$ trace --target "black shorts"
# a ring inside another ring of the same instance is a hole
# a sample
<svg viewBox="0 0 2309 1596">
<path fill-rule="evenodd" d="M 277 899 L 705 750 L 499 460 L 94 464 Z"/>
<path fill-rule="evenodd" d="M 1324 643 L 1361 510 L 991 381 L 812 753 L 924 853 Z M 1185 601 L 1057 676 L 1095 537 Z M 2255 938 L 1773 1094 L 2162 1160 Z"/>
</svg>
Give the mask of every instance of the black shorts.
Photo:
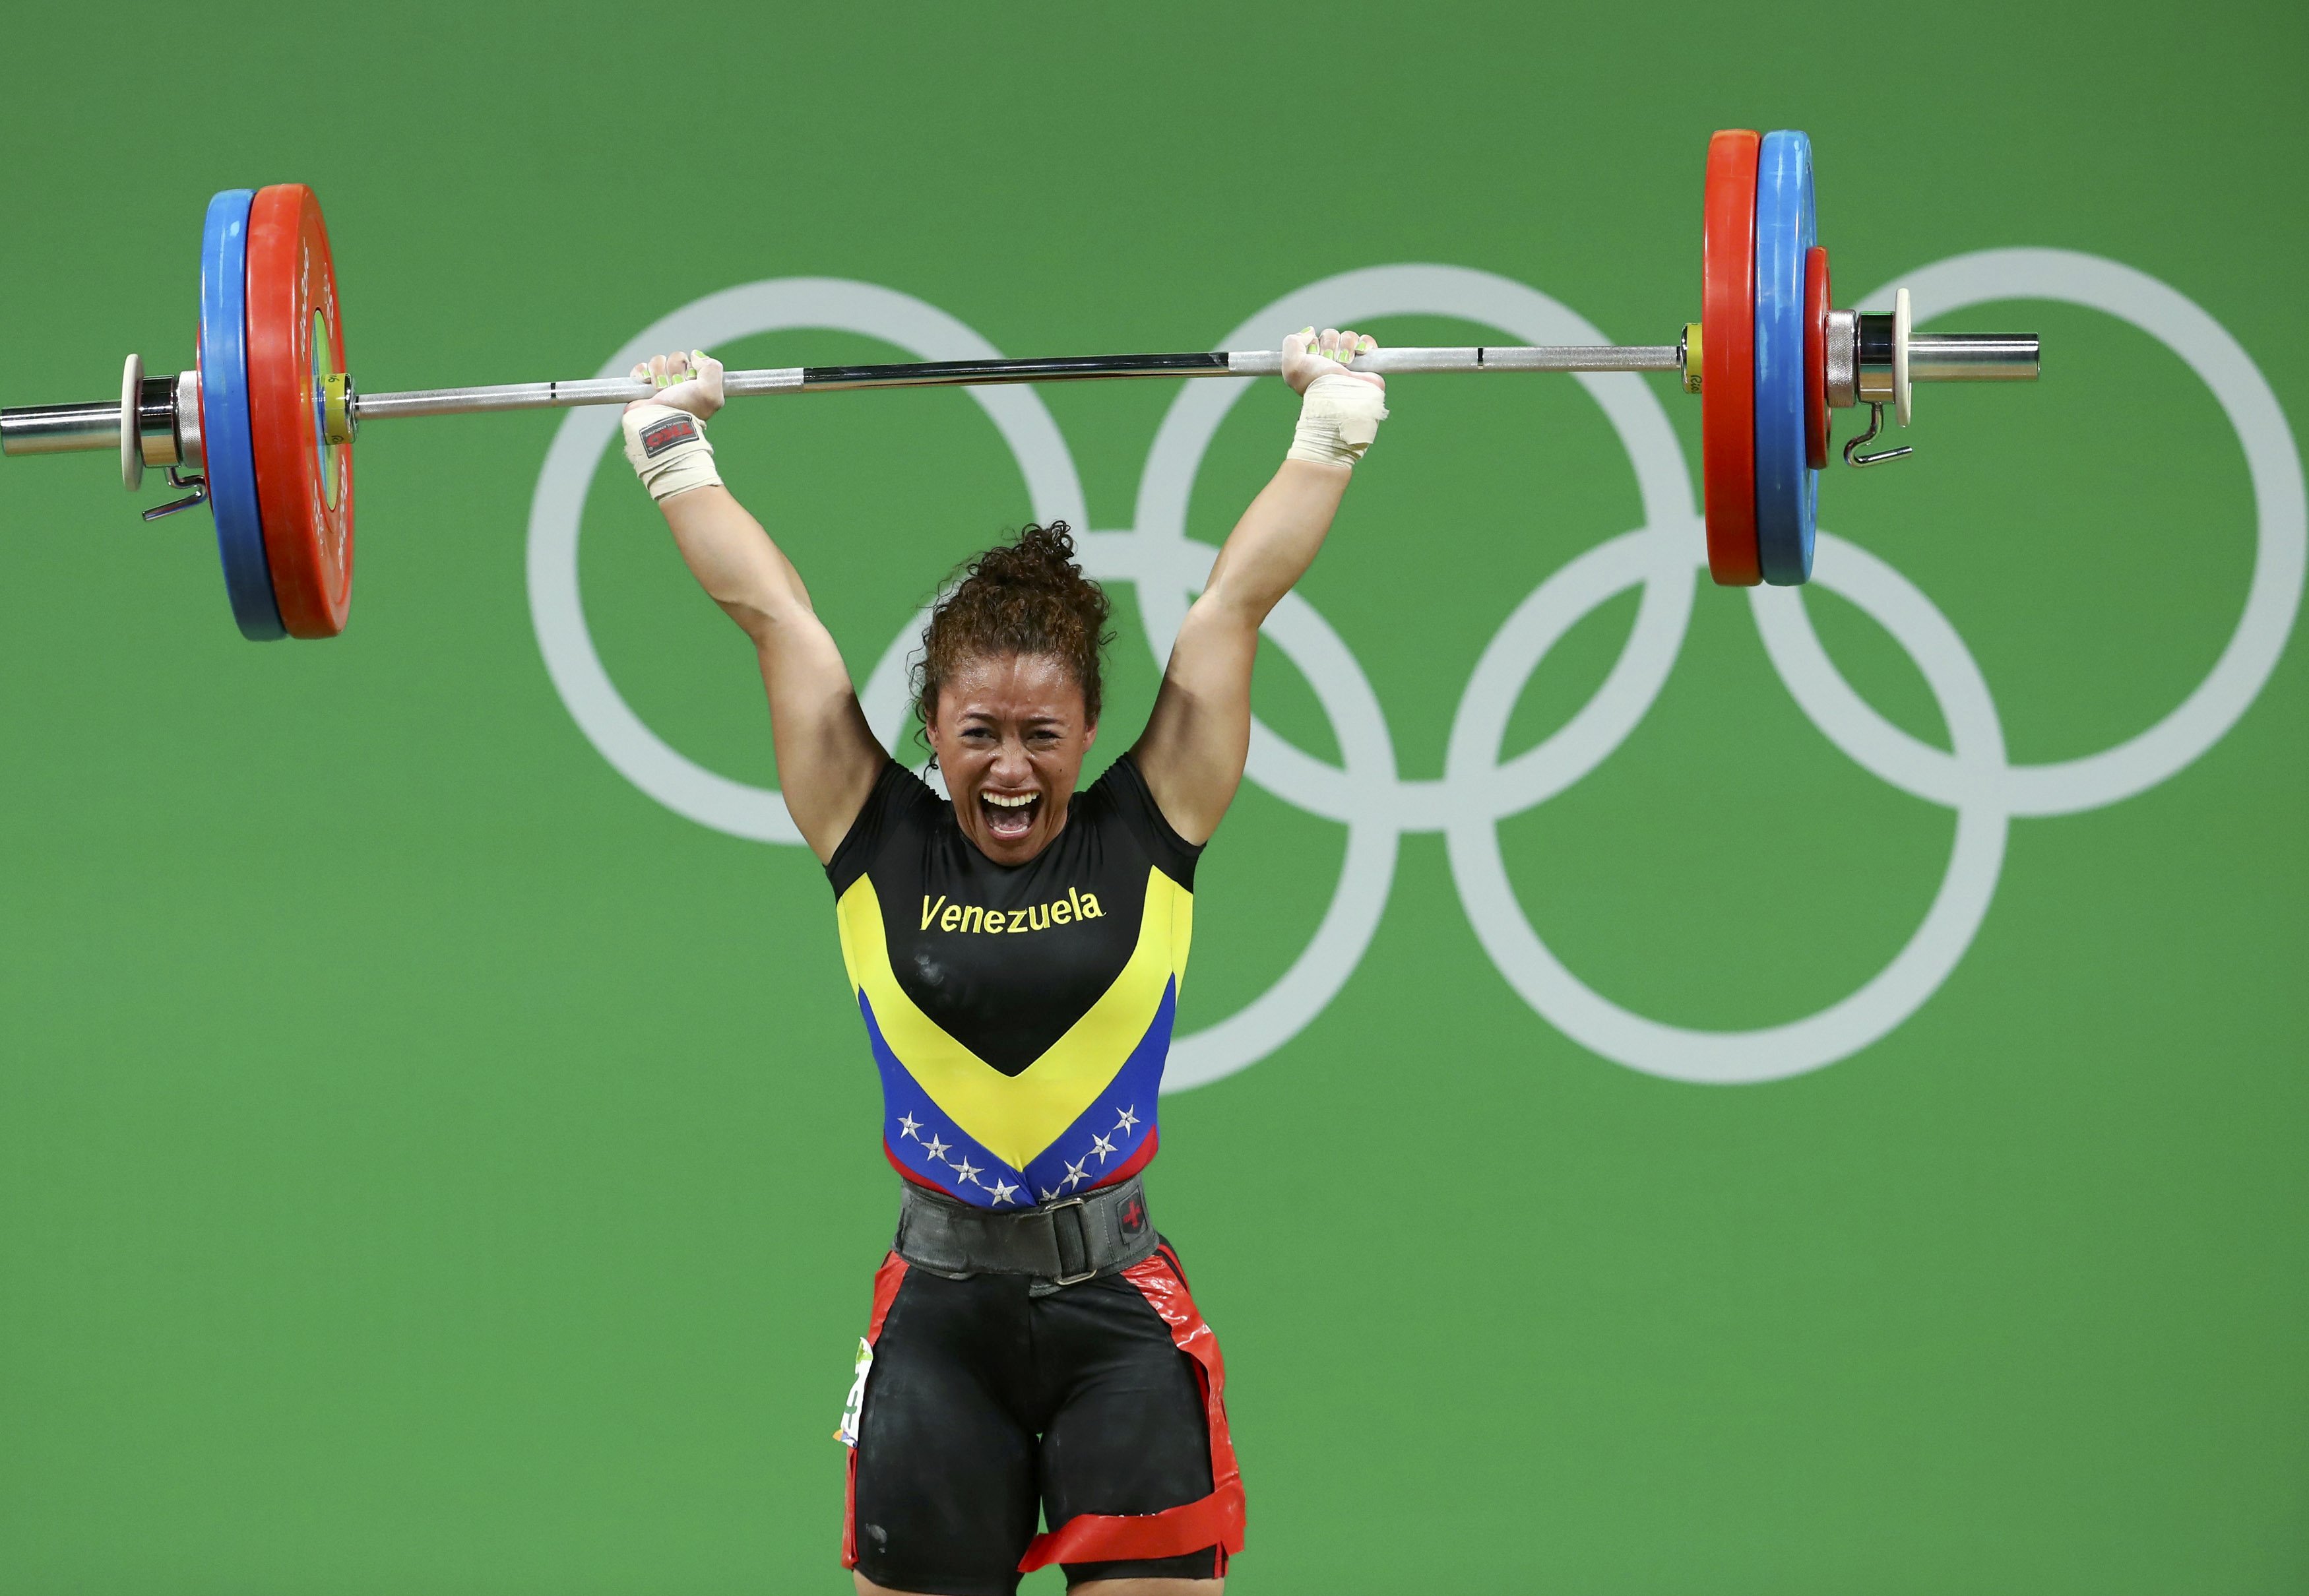
<svg viewBox="0 0 2309 1596">
<path fill-rule="evenodd" d="M 1241 1544 L 1243 1498 L 1224 1418 L 1223 1363 L 1167 1242 L 1152 1257 L 1123 1272 L 1034 1296 L 1025 1277 L 983 1274 L 956 1280 L 911 1267 L 893 1253 L 878 1273 L 868 1341 L 872 1350 L 855 1421 L 843 1561 L 884 1588 L 942 1596 L 1012 1596 L 1022 1573 L 1060 1562 L 1070 1584 L 1089 1579 L 1217 1577 Z"/>
</svg>

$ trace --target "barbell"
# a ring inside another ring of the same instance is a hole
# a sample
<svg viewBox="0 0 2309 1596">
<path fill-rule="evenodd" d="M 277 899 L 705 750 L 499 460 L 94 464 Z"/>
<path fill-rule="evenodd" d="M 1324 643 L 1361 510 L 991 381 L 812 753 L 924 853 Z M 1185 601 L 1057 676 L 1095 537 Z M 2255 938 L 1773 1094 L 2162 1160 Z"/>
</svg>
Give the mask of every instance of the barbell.
<svg viewBox="0 0 2309 1596">
<path fill-rule="evenodd" d="M 134 492 L 152 467 L 191 494 L 143 512 L 148 522 L 206 502 L 212 516 L 231 612 L 250 640 L 336 636 L 348 621 L 353 565 L 353 441 L 363 424 L 404 417 L 623 403 L 653 394 L 648 381 L 614 378 L 364 394 L 348 375 L 342 308 L 319 200 L 306 185 L 284 184 L 216 194 L 203 222 L 195 366 L 174 377 L 146 377 L 140 356 L 127 357 L 117 401 L 0 410 L 0 451 L 11 455 L 117 449 L 124 486 Z M 1829 459 L 1830 411 L 1867 404 L 1870 422 L 1842 451 L 1849 465 L 1871 466 L 1913 453 L 1907 447 L 1866 451 L 1882 431 L 1886 406 L 1908 427 L 1916 383 L 2036 379 L 2040 345 L 2036 334 L 1916 334 L 1906 289 L 1888 314 L 1833 308 L 1827 250 L 1817 244 L 1811 144 L 1803 132 L 1725 130 L 1711 137 L 1705 183 L 1701 317 L 1670 344 L 1385 349 L 1355 357 L 1353 369 L 1388 375 L 1438 372 L 1665 372 L 1701 398 L 1707 542 L 1711 576 L 1719 585 L 1801 584 L 1811 575 L 1818 476 Z M 1281 352 L 1257 350 L 730 370 L 723 387 L 729 396 L 1108 378 L 1254 377 L 1280 373 Z"/>
</svg>

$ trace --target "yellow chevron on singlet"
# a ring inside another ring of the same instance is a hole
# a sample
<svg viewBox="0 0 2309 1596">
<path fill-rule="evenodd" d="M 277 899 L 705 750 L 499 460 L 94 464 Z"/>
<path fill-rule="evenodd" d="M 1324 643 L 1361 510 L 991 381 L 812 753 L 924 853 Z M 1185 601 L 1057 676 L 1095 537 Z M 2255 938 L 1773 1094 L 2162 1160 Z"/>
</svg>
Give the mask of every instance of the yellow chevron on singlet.
<svg viewBox="0 0 2309 1596">
<path fill-rule="evenodd" d="M 1023 1071 L 1011 1077 L 990 1066 L 928 1017 L 903 991 L 890 961 L 881 905 L 869 875 L 861 875 L 838 898 L 837 917 L 843 958 L 854 996 L 863 993 L 892 1053 L 928 1095 L 962 1130 L 1014 1168 L 1023 1169 L 1083 1114 L 1111 1081 L 1157 1018 L 1167 986 L 1183 978 L 1191 938 L 1192 892 L 1150 867 L 1137 944 L 1120 973 L 1090 1009 Z"/>
</svg>

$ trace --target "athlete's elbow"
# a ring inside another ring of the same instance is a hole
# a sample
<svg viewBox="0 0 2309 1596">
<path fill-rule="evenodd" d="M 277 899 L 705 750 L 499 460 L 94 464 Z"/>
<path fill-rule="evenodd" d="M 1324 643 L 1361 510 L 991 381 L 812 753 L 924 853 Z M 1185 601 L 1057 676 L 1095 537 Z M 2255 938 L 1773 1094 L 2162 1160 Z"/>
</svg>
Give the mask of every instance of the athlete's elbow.
<svg viewBox="0 0 2309 1596">
<path fill-rule="evenodd" d="M 791 619 L 781 615 L 783 606 L 757 593 L 723 594 L 717 593 L 713 594 L 718 605 L 762 651 L 775 649 L 782 638 L 792 630 Z"/>
<path fill-rule="evenodd" d="M 806 625 L 816 625 L 816 617 L 805 594 L 779 590 L 777 585 L 752 580 L 727 580 L 704 583 L 708 594 L 726 614 L 758 645 L 765 646 Z"/>
<path fill-rule="evenodd" d="M 1288 589 L 1240 577 L 1230 577 L 1213 581 L 1195 606 L 1215 622 L 1240 627 L 1255 634 Z"/>
</svg>

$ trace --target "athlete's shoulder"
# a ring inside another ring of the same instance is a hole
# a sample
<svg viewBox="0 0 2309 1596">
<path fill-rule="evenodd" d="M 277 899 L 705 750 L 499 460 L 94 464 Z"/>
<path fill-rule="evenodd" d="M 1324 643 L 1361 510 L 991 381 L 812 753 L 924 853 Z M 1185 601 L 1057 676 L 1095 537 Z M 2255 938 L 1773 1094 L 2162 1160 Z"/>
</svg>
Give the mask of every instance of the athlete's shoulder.
<svg viewBox="0 0 2309 1596">
<path fill-rule="evenodd" d="M 1116 824 L 1127 830 L 1147 854 L 1153 863 L 1175 883 L 1191 890 L 1195 868 L 1204 846 L 1188 843 L 1165 819 L 1130 753 L 1123 754 L 1075 801 L 1085 807 L 1077 817 L 1093 825 Z"/>
<path fill-rule="evenodd" d="M 947 808 L 947 801 L 912 771 L 892 759 L 883 768 L 858 815 L 825 867 L 837 898 L 867 872 L 884 846 L 903 837 L 918 837 L 927 826 L 935 824 Z"/>
</svg>

